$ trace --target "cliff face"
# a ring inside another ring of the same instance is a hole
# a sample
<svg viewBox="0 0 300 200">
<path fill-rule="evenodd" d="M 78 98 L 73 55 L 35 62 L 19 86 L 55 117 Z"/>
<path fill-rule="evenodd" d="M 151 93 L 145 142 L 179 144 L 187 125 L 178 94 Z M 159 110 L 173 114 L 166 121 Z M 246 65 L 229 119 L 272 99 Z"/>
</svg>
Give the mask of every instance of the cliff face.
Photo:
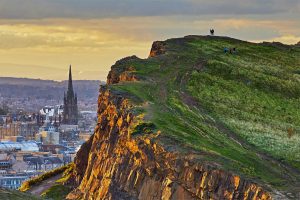
<svg viewBox="0 0 300 200">
<path fill-rule="evenodd" d="M 142 134 L 133 137 L 130 133 L 135 124 L 136 115 L 132 111 L 133 105 L 123 96 L 112 91 L 105 86 L 100 88 L 100 93 L 98 101 L 98 121 L 94 135 L 86 144 L 84 144 L 78 153 L 75 162 L 75 169 L 73 176 L 76 185 L 76 189 L 68 195 L 68 199 L 111 199 L 115 200 L 122 199 L 162 199 L 166 200 L 171 199 L 183 200 L 196 199 L 271 199 L 270 194 L 257 185 L 230 173 L 216 169 L 198 161 L 196 153 L 183 154 L 175 150 L 167 151 L 162 144 L 157 143 L 159 132 L 150 134 Z M 113 67 L 108 77 L 107 84 L 114 84 L 120 81 L 133 81 L 137 80 L 136 76 L 132 73 L 133 69 L 127 66 L 120 67 L 122 68 Z M 163 53 L 155 47 L 151 55 Z M 131 71 L 129 75 L 128 70 Z"/>
</svg>

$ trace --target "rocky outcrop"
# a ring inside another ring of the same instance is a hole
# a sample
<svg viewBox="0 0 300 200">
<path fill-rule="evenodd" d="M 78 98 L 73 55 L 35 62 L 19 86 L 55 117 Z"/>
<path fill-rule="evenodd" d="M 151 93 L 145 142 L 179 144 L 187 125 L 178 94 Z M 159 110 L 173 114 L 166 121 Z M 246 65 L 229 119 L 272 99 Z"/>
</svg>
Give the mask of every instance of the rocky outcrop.
<svg viewBox="0 0 300 200">
<path fill-rule="evenodd" d="M 149 57 L 153 57 L 164 54 L 166 51 L 166 43 L 161 41 L 155 41 L 152 45 L 152 46 Z"/>
<path fill-rule="evenodd" d="M 107 82 L 107 84 L 115 84 L 124 81 L 136 81 L 137 79 L 136 75 L 134 73 L 135 69 L 134 66 L 130 66 L 126 65 L 126 62 L 131 60 L 138 59 L 136 56 L 132 56 L 130 57 L 124 58 L 116 62 L 116 64 L 112 66 L 111 70 L 108 75 Z"/>
<path fill-rule="evenodd" d="M 81 148 L 76 157 L 75 162 L 74 170 L 70 179 L 75 184 L 75 189 L 68 195 L 67 199 L 110 199 L 114 200 L 125 199 L 156 200 L 160 199 L 167 200 L 216 199 L 254 199 L 267 200 L 271 199 L 270 194 L 261 187 L 254 183 L 231 173 L 224 171 L 206 163 L 202 163 L 197 152 L 190 152 L 187 154 L 177 151 L 176 148 L 165 147 L 160 141 L 160 132 L 142 132 L 146 129 L 140 128 L 138 134 L 130 134 L 137 131 L 135 129 L 139 124 L 137 118 L 133 111 L 134 107 L 127 98 L 109 89 L 109 86 L 101 86 L 98 101 L 98 120 L 93 137 L 86 143 Z M 138 79 L 134 73 L 135 70 L 133 66 L 127 64 L 130 59 L 138 59 L 136 56 L 123 59 L 119 61 L 113 66 L 108 76 L 107 85 L 116 84 L 122 81 L 136 81 Z M 165 51 L 165 44 L 162 42 L 155 42 L 152 47 L 150 56 L 162 55 Z"/>
</svg>

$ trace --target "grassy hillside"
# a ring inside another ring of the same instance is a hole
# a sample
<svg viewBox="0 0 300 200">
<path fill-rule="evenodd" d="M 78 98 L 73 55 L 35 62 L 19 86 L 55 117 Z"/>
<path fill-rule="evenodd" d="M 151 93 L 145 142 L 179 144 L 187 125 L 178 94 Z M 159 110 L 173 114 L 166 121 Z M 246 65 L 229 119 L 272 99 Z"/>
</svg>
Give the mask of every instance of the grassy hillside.
<svg viewBox="0 0 300 200">
<path fill-rule="evenodd" d="M 129 97 L 136 106 L 133 111 L 140 114 L 141 118 L 132 132 L 135 136 L 143 127 L 153 131 L 161 130 L 158 140 L 167 147 L 169 146 L 183 152 L 188 152 L 192 149 L 198 152 L 203 163 L 209 163 L 215 167 L 225 169 L 280 191 L 298 192 L 300 179 L 300 86 L 300 47 L 269 44 L 255 44 L 228 38 L 214 37 L 188 36 L 184 38 L 165 40 L 165 54 L 146 59 L 130 59 L 116 64 L 113 68 L 123 68 L 130 67 L 139 78 L 139 82 L 124 82 L 109 86 L 113 91 L 120 92 Z M 223 53 L 223 47 L 236 47 L 238 52 L 235 54 Z"/>
<path fill-rule="evenodd" d="M 41 199 L 41 198 L 25 193 L 19 191 L 13 190 L 9 190 L 0 188 L 0 199 L 7 200 L 37 200 Z"/>
</svg>

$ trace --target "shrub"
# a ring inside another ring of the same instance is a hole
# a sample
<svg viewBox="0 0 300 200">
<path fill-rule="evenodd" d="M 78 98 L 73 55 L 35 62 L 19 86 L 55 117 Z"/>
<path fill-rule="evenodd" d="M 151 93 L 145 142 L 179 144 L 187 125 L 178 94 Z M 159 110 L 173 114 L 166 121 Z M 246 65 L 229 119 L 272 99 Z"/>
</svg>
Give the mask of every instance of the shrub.
<svg viewBox="0 0 300 200">
<path fill-rule="evenodd" d="M 19 189 L 19 190 L 23 192 L 28 191 L 31 187 L 40 183 L 45 180 L 62 173 L 68 169 L 72 166 L 72 163 L 69 164 L 55 169 L 40 175 L 29 180 L 24 182 Z"/>
</svg>

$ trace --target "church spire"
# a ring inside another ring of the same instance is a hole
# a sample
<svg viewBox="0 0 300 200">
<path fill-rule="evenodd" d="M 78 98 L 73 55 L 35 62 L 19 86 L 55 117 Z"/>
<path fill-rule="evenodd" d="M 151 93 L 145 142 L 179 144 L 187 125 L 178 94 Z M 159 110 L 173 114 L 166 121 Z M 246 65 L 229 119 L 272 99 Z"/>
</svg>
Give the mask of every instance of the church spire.
<svg viewBox="0 0 300 200">
<path fill-rule="evenodd" d="M 73 94 L 73 90 L 72 77 L 72 68 L 70 64 L 69 70 L 69 74 L 68 87 L 68 91 L 66 92 Z"/>
<path fill-rule="evenodd" d="M 67 93 L 64 93 L 64 98 L 63 123 L 66 124 L 71 124 L 75 125 L 78 124 L 78 113 L 77 96 L 73 89 L 72 77 L 72 73 L 71 64 L 69 68 L 69 73 L 68 88 Z"/>
</svg>

